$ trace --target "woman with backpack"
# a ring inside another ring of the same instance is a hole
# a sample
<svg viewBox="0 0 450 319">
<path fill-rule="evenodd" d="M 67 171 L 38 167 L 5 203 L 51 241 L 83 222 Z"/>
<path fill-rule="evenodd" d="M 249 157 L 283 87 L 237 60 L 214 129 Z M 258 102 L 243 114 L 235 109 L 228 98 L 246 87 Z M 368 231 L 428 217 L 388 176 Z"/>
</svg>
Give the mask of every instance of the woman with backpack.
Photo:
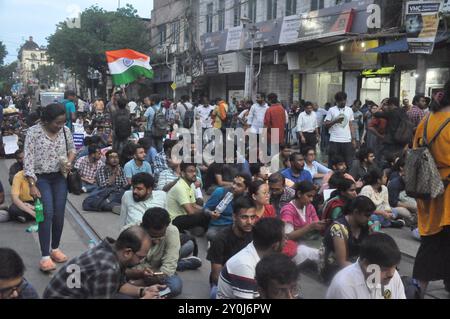
<svg viewBox="0 0 450 319">
<path fill-rule="evenodd" d="M 42 257 L 40 264 L 40 269 L 45 272 L 57 269 L 55 263 L 65 263 L 68 258 L 59 248 L 64 222 L 65 205 L 67 200 L 67 181 L 63 174 L 71 169 L 75 156 L 75 147 L 70 129 L 65 127 L 66 119 L 66 111 L 64 106 L 60 104 L 51 104 L 44 108 L 41 118 L 41 123 L 36 124 L 28 130 L 25 141 L 24 154 L 24 171 L 30 187 L 30 195 L 35 199 L 39 198 L 43 201 L 44 221 L 39 224 L 39 240 Z"/>
<path fill-rule="evenodd" d="M 450 293 L 450 187 L 448 186 L 450 179 L 450 80 L 444 85 L 444 94 L 437 94 L 430 106 L 431 114 L 424 119 L 418 126 L 414 139 L 414 148 L 416 149 L 420 147 L 423 140 L 425 127 L 427 127 L 427 140 L 429 141 L 435 138 L 429 150 L 435 162 L 441 178 L 444 183 L 445 189 L 443 194 L 435 198 L 427 200 L 421 199 L 417 199 L 418 209 L 418 225 L 421 238 L 421 245 L 417 254 L 415 261 L 413 273 L 413 277 L 419 281 L 423 295 L 425 294 L 429 281 L 444 280 L 446 290 Z"/>
</svg>

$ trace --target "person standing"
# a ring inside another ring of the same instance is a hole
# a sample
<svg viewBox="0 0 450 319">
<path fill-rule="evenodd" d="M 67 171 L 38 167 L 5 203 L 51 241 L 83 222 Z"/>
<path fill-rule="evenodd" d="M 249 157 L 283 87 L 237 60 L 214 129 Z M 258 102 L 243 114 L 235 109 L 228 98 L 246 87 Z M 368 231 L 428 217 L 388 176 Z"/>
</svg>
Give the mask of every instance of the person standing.
<svg viewBox="0 0 450 319">
<path fill-rule="evenodd" d="M 356 146 L 355 136 L 353 136 L 352 122 L 354 121 L 354 114 L 352 108 L 346 106 L 347 100 L 347 94 L 344 92 L 338 92 L 335 96 L 336 105 L 330 109 L 325 119 L 325 125 L 329 130 L 330 134 L 329 153 L 329 166 L 333 166 L 335 155 L 341 154 L 345 159 L 348 168 L 350 167 L 354 156 L 354 149 Z"/>
<path fill-rule="evenodd" d="M 310 147 L 316 150 L 316 145 L 319 139 L 319 128 L 317 120 L 317 116 L 313 109 L 313 104 L 310 102 L 305 102 L 305 111 L 300 114 L 297 121 L 297 131 L 299 136 L 300 144 L 300 149 L 302 152 L 305 148 Z"/>
<path fill-rule="evenodd" d="M 264 126 L 264 122 L 265 114 L 269 107 L 265 102 L 262 94 L 257 94 L 256 99 L 256 103 L 251 106 L 247 119 L 247 123 L 250 127 L 250 133 L 255 134 L 261 134 L 263 130 Z"/>
<path fill-rule="evenodd" d="M 66 116 L 66 125 L 73 133 L 73 122 L 75 122 L 76 118 L 76 106 L 75 106 L 77 99 L 76 93 L 73 91 L 68 90 L 64 94 L 64 98 L 63 105 L 65 106 Z"/>
<path fill-rule="evenodd" d="M 119 154 L 122 153 L 123 147 L 127 143 L 128 139 L 131 135 L 131 125 L 130 114 L 127 108 L 128 101 L 124 98 L 120 98 L 117 102 L 118 108 L 112 119 L 113 133 L 113 149 L 118 150 Z"/>
<path fill-rule="evenodd" d="M 271 150 L 270 146 L 272 142 L 271 136 L 278 131 L 278 139 L 273 142 L 278 146 L 285 142 L 285 130 L 287 118 L 285 110 L 278 100 L 278 96 L 274 93 L 268 94 L 268 99 L 270 107 L 266 112 L 264 120 L 264 127 L 268 129 L 267 135 L 268 149 Z"/>
<path fill-rule="evenodd" d="M 63 263 L 68 259 L 59 248 L 64 222 L 65 205 L 67 200 L 67 182 L 62 172 L 70 171 L 75 157 L 75 148 L 71 132 L 64 124 L 66 123 L 66 111 L 64 106 L 60 104 L 50 104 L 42 110 L 41 122 L 30 128 L 26 135 L 24 151 L 25 152 L 24 163 L 25 175 L 29 183 L 31 197 L 42 199 L 44 211 L 44 220 L 39 227 L 39 239 L 42 257 L 39 268 L 43 271 L 50 271 L 56 269 L 54 262 Z"/>
<path fill-rule="evenodd" d="M 425 293 L 429 282 L 444 279 L 444 283 L 447 291 L 450 291 L 450 187 L 448 186 L 450 179 L 450 154 L 448 151 L 450 147 L 450 124 L 447 125 L 436 138 L 430 149 L 431 154 L 435 161 L 442 178 L 446 186 L 444 194 L 434 199 L 428 200 L 417 200 L 418 212 L 418 221 L 419 231 L 421 238 L 421 245 L 417 254 L 415 261 L 413 273 L 413 277 L 419 281 L 423 294 Z M 450 80 L 444 86 L 444 95 L 442 100 L 433 102 L 431 106 L 431 113 L 426 119 L 419 124 L 414 139 L 414 147 L 417 148 L 424 135 L 425 126 L 427 129 L 428 142 L 437 134 L 440 127 L 450 119 Z"/>
<path fill-rule="evenodd" d="M 426 115 L 424 110 L 427 108 L 425 96 L 423 95 L 416 95 L 413 100 L 413 105 L 407 112 L 408 117 L 411 122 L 413 123 L 414 127 L 415 129 Z"/>
<path fill-rule="evenodd" d="M 163 138 L 167 132 L 167 128 L 168 124 L 166 118 L 166 109 L 162 107 L 161 102 L 161 98 L 159 94 L 154 94 L 149 97 L 144 99 L 144 103 L 149 106 L 145 112 L 144 116 L 147 120 L 146 136 L 152 136 L 152 143 L 159 153 L 162 149 Z"/>
</svg>

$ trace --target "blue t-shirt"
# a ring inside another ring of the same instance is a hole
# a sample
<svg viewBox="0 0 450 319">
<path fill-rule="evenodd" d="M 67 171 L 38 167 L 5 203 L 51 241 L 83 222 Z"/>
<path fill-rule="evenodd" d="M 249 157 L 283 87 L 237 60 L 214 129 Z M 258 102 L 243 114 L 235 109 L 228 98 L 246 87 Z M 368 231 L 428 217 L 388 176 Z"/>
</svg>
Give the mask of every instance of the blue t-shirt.
<svg viewBox="0 0 450 319">
<path fill-rule="evenodd" d="M 312 183 L 313 181 L 312 175 L 308 171 L 304 170 L 301 171 L 299 177 L 294 177 L 292 173 L 292 169 L 290 168 L 288 168 L 284 170 L 280 173 L 286 178 L 289 179 L 295 183 L 298 183 L 304 181 L 308 181 Z"/>
<path fill-rule="evenodd" d="M 150 163 L 154 163 L 155 157 L 156 157 L 158 153 L 156 149 L 154 147 L 150 147 L 150 148 L 151 149 L 147 150 L 146 161 L 148 161 Z"/>
<path fill-rule="evenodd" d="M 217 206 L 222 200 L 229 191 L 229 188 L 218 187 L 212 194 L 204 206 L 213 212 Z M 224 226 L 233 224 L 233 220 L 232 216 L 233 212 L 233 200 L 225 209 L 218 220 L 211 220 L 210 225 L 213 226 Z"/>
<path fill-rule="evenodd" d="M 72 119 L 71 114 L 76 112 L 75 104 L 72 101 L 68 100 L 64 100 L 63 103 L 65 105 L 66 115 L 66 126 L 71 129 L 72 129 Z"/>
<path fill-rule="evenodd" d="M 134 159 L 126 163 L 124 167 L 124 171 L 126 178 L 130 179 L 135 175 L 139 173 L 147 173 L 152 174 L 152 170 L 150 164 L 146 161 L 144 161 L 142 166 L 140 167 L 137 166 Z"/>
</svg>

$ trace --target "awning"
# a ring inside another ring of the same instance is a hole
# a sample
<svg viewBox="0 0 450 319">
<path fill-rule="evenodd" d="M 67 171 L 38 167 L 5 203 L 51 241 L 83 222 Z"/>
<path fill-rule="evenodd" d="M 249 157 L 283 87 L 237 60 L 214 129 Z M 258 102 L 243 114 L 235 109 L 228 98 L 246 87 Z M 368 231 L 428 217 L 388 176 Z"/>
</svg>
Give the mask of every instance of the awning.
<svg viewBox="0 0 450 319">
<path fill-rule="evenodd" d="M 366 52 L 379 53 L 389 53 L 408 52 L 409 50 L 408 42 L 406 37 L 399 40 L 391 42 L 381 46 L 367 50 Z M 437 43 L 445 41 L 449 39 L 449 32 L 442 31 L 437 34 L 435 42 Z"/>
</svg>

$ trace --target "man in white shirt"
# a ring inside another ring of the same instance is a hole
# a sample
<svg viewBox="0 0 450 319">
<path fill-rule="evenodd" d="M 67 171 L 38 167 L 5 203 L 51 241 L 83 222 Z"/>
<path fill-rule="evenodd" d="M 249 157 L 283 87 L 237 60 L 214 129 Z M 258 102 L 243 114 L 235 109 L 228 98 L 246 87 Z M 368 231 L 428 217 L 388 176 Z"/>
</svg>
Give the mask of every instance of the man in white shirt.
<svg viewBox="0 0 450 319">
<path fill-rule="evenodd" d="M 214 106 L 210 105 L 209 99 L 205 96 L 202 101 L 202 104 L 198 105 L 195 109 L 195 114 L 196 120 L 200 120 L 202 129 L 205 129 L 212 128 L 212 113 L 214 110 Z"/>
<path fill-rule="evenodd" d="M 257 283 L 255 279 L 255 272 L 256 266 L 262 257 L 282 251 L 285 243 L 285 239 L 284 224 L 281 220 L 273 218 L 263 218 L 255 224 L 252 231 L 253 241 L 247 246 L 227 261 L 221 272 L 218 283 L 217 299 L 254 299 L 259 297 Z"/>
<path fill-rule="evenodd" d="M 297 130 L 299 138 L 300 144 L 300 149 L 301 151 L 309 146 L 315 150 L 319 137 L 319 132 L 318 127 L 317 116 L 313 109 L 313 104 L 310 102 L 305 102 L 305 111 L 300 114 L 297 121 Z"/>
<path fill-rule="evenodd" d="M 250 133 L 255 134 L 261 134 L 263 130 L 264 126 L 264 120 L 265 114 L 267 110 L 270 107 L 265 102 L 263 97 L 262 94 L 257 94 L 256 101 L 257 102 L 251 106 L 249 114 L 247 118 L 247 123 L 250 127 Z"/>
<path fill-rule="evenodd" d="M 184 121 L 186 111 L 193 109 L 194 107 L 189 101 L 189 97 L 187 96 L 182 96 L 179 103 L 177 104 L 176 111 L 177 116 L 182 126 Z"/>
<path fill-rule="evenodd" d="M 344 157 L 347 167 L 350 167 L 354 157 L 354 149 L 356 146 L 355 136 L 353 136 L 352 122 L 354 121 L 354 117 L 352 108 L 346 106 L 347 100 L 347 94 L 344 92 L 339 92 L 335 95 L 336 105 L 330 109 L 326 117 L 324 125 L 329 129 L 330 139 L 328 151 L 329 151 L 329 164 L 331 167 L 334 163 L 334 159 L 336 155 L 340 155 Z"/>
<path fill-rule="evenodd" d="M 128 191 L 123 195 L 122 199 L 120 217 L 120 229 L 125 226 L 131 224 L 140 224 L 145 213 L 148 209 L 153 207 L 166 208 L 166 193 L 162 191 L 157 191 L 153 190 L 155 182 L 152 176 L 147 173 L 140 173 L 132 176 L 132 189 Z"/>
<path fill-rule="evenodd" d="M 405 290 L 400 276 L 396 269 L 401 259 L 401 253 L 393 238 L 386 234 L 382 233 L 374 233 L 367 238 L 360 247 L 360 257 L 357 262 L 348 266 L 337 273 L 328 289 L 326 296 L 327 299 L 406 299 Z"/>
</svg>

